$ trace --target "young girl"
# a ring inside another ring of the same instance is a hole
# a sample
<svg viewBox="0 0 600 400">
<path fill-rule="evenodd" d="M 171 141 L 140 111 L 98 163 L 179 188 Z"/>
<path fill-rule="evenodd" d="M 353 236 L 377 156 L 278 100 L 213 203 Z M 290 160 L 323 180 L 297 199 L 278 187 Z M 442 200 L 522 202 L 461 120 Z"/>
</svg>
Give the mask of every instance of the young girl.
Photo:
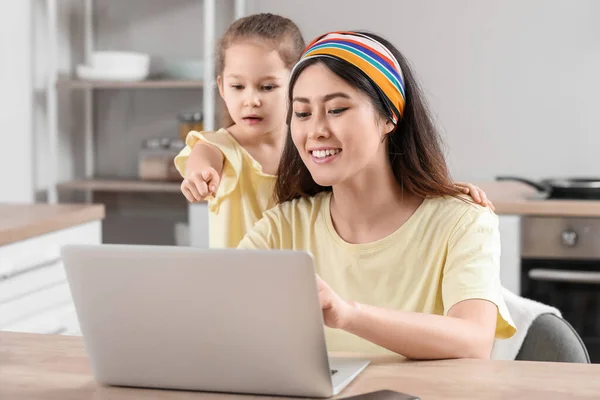
<svg viewBox="0 0 600 400">
<path fill-rule="evenodd" d="M 286 110 L 285 96 L 292 66 L 300 59 L 305 46 L 302 36 L 297 26 L 289 19 L 274 14 L 256 14 L 236 21 L 227 30 L 217 47 L 218 65 L 218 87 L 231 120 L 222 128 L 215 132 L 190 132 L 186 141 L 187 146 L 175 159 L 176 166 L 184 179 L 180 188 L 189 202 L 196 202 L 208 199 L 210 213 L 209 247 L 236 247 L 247 232 L 263 215 L 264 211 L 274 206 L 273 194 L 277 170 L 286 136 L 285 114 Z M 489 203 L 484 193 L 473 185 L 460 183 L 456 186 L 484 205 Z"/>
<path fill-rule="evenodd" d="M 184 178 L 181 189 L 188 201 L 197 202 L 208 198 L 210 214 L 209 247 L 236 247 L 247 231 L 261 218 L 264 211 L 274 205 L 273 194 L 276 172 L 286 135 L 285 119 L 287 86 L 291 69 L 301 56 L 305 43 L 297 26 L 289 19 L 274 14 L 257 14 L 237 20 L 227 30 L 217 46 L 218 72 L 217 84 L 231 120 L 225 127 L 215 132 L 190 132 L 186 141 L 187 146 L 175 159 L 175 164 Z"/>
<path fill-rule="evenodd" d="M 438 137 L 419 89 L 404 57 L 389 43 L 376 35 L 356 32 L 333 32 L 318 38 L 310 44 L 292 73 L 289 89 L 289 132 L 278 171 L 276 194 L 279 204 L 267 212 L 242 241 L 239 248 L 306 250 L 314 257 L 329 350 L 365 353 L 391 351 L 415 359 L 489 358 L 494 338 L 508 338 L 516 332 L 502 297 L 499 275 L 500 242 L 497 218 L 492 210 L 471 203 L 450 180 Z"/>
</svg>

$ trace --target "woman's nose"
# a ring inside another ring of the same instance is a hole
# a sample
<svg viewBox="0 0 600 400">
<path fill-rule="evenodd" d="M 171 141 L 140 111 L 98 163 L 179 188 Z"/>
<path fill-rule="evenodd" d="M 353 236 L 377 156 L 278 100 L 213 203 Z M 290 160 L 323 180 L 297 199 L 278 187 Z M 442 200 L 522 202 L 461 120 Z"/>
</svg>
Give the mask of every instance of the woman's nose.
<svg viewBox="0 0 600 400">
<path fill-rule="evenodd" d="M 314 113 L 312 121 L 313 123 L 309 130 L 309 138 L 314 140 L 318 139 L 327 138 L 330 136 L 330 130 L 325 117 L 318 115 L 321 113 Z"/>
</svg>

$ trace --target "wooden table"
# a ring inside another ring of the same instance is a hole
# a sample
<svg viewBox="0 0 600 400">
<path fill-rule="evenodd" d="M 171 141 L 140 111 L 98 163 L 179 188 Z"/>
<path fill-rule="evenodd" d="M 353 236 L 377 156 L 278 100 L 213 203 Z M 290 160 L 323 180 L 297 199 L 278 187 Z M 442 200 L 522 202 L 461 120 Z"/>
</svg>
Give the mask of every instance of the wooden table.
<svg viewBox="0 0 600 400">
<path fill-rule="evenodd" d="M 445 399 L 545 399 L 600 399 L 600 365 L 467 360 L 454 360 L 419 362 L 408 362 L 393 356 L 373 359 L 373 363 L 352 383 L 341 393 L 340 398 L 381 389 L 390 389 L 416 395 L 424 400 Z M 0 332 L 0 400 L 20 399 L 92 399 L 96 400 L 113 399 L 200 399 L 207 398 L 256 399 L 258 396 L 230 395 L 208 393 L 107 387 L 97 384 L 91 374 L 81 338 L 77 337 Z"/>
</svg>

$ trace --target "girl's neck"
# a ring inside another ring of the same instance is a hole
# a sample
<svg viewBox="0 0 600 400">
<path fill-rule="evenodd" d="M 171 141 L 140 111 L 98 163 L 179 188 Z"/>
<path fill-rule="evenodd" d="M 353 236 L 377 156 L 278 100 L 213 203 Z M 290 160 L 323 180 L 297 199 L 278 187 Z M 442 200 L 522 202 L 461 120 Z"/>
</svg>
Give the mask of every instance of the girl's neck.
<svg viewBox="0 0 600 400">
<path fill-rule="evenodd" d="M 258 132 L 249 132 L 242 129 L 240 125 L 234 124 L 227 129 L 243 147 L 261 147 L 266 146 L 279 147 L 280 144 L 284 143 L 286 133 L 285 131 L 286 127 L 285 125 L 274 130 L 257 133 Z"/>
<path fill-rule="evenodd" d="M 243 132 L 238 125 L 234 125 L 226 129 L 233 135 L 236 140 L 262 167 L 262 172 L 271 175 L 275 175 L 277 171 L 279 163 L 285 142 L 286 133 L 285 130 L 285 125 L 277 131 L 261 133 L 249 132 Z"/>
<path fill-rule="evenodd" d="M 344 240 L 350 243 L 369 243 L 387 237 L 405 223 L 422 203 L 423 199 L 404 191 L 398 183 L 387 161 L 386 166 L 380 169 L 374 168 L 365 171 L 350 180 L 333 187 L 333 192 L 330 209 L 332 221 L 337 232 Z"/>
</svg>

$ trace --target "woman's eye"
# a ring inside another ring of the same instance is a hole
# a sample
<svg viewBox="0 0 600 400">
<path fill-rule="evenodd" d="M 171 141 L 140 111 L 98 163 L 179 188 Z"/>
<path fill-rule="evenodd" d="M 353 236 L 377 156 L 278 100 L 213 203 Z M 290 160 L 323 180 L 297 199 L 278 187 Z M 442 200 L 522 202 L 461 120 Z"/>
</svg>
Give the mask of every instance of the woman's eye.
<svg viewBox="0 0 600 400">
<path fill-rule="evenodd" d="M 242 90 L 244 88 L 243 85 L 235 84 L 230 86 L 235 90 Z"/>
<path fill-rule="evenodd" d="M 340 114 L 348 109 L 348 107 L 344 107 L 346 108 L 339 108 L 333 109 L 329 111 L 330 114 L 334 114 L 335 115 Z"/>
<path fill-rule="evenodd" d="M 306 118 L 311 115 L 307 112 L 294 112 L 294 113 L 296 117 L 302 119 L 302 118 Z"/>
<path fill-rule="evenodd" d="M 263 88 L 264 91 L 270 91 L 274 90 L 277 86 L 275 85 L 264 85 Z"/>
</svg>

